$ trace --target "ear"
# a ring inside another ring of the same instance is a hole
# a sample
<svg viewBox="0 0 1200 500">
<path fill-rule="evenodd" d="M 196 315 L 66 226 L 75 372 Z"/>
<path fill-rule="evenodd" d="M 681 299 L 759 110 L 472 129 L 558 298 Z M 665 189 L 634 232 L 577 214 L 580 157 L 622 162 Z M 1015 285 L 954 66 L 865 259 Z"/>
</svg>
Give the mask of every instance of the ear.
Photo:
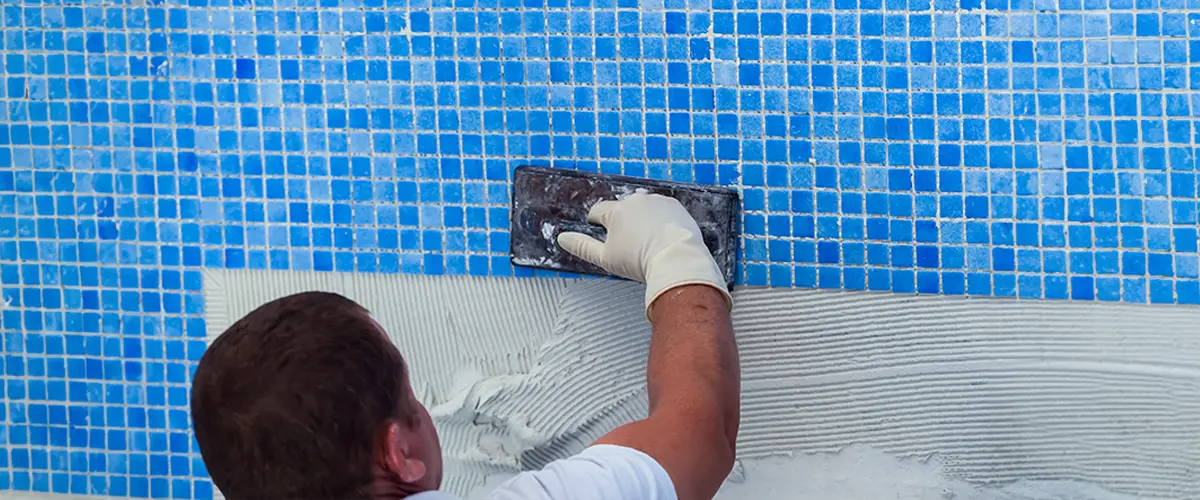
<svg viewBox="0 0 1200 500">
<path fill-rule="evenodd" d="M 417 482 L 426 475 L 426 466 L 423 461 L 410 457 L 410 450 L 407 440 L 407 433 L 400 423 L 393 421 L 387 424 L 383 446 L 384 459 L 386 468 L 404 483 L 412 484 Z"/>
</svg>

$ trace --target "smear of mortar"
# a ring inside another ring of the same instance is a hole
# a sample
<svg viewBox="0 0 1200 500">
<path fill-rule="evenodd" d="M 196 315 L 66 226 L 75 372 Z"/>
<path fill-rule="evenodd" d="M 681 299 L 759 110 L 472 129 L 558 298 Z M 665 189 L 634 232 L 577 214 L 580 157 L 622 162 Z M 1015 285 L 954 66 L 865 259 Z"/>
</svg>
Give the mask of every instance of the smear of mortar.
<svg viewBox="0 0 1200 500">
<path fill-rule="evenodd" d="M 451 441 L 474 445 L 473 449 L 453 450 L 454 474 L 475 478 L 469 482 L 478 483 L 497 468 L 536 469 L 553 460 L 574 454 L 617 426 L 646 416 L 648 409 L 644 388 L 649 326 L 644 317 L 642 287 L 634 283 L 611 281 L 581 281 L 567 288 L 558 303 L 559 318 L 551 335 L 538 351 L 537 360 L 528 373 L 511 376 L 479 378 L 462 387 L 450 401 L 430 409 L 439 428 Z"/>
</svg>

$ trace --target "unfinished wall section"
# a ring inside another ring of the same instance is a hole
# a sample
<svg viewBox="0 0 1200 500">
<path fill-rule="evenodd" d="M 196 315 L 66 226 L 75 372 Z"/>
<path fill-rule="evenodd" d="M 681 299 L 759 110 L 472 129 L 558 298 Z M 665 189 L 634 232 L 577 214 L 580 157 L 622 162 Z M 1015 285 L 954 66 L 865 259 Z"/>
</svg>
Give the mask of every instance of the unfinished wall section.
<svg viewBox="0 0 1200 500">
<path fill-rule="evenodd" d="M 1192 466 L 1200 457 L 1200 433 L 1191 417 L 1200 412 L 1200 343 L 1193 334 L 1200 312 L 1167 307 L 1005 301 L 833 291 L 754 289 L 735 292 L 735 325 L 743 363 L 743 424 L 739 444 L 739 467 L 721 497 L 732 499 L 785 498 L 1015 498 L 1189 498 L 1200 494 Z M 369 307 L 410 361 L 415 386 L 443 435 L 450 490 L 465 495 L 506 475 L 572 454 L 614 427 L 646 413 L 645 366 L 649 335 L 639 285 L 623 282 L 358 275 L 354 274 L 223 271 L 206 273 L 206 290 L 210 333 L 216 334 L 262 302 L 301 289 L 341 292 Z"/>
</svg>

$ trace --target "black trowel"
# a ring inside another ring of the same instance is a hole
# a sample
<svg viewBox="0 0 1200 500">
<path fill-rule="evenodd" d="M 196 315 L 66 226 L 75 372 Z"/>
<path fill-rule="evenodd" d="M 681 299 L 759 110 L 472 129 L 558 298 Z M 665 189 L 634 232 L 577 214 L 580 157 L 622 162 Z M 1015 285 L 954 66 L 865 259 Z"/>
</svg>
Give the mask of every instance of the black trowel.
<svg viewBox="0 0 1200 500">
<path fill-rule="evenodd" d="M 556 240 L 559 233 L 571 231 L 583 233 L 604 240 L 605 228 L 586 222 L 588 211 L 599 201 L 615 200 L 641 191 L 669 196 L 679 200 L 697 222 L 705 242 L 724 274 L 727 283 L 732 289 L 739 237 L 740 199 L 736 190 L 726 188 L 533 166 L 522 166 L 515 169 L 511 213 L 511 262 L 518 266 L 595 275 L 608 275 L 605 271 L 568 253 L 559 246 Z"/>
</svg>

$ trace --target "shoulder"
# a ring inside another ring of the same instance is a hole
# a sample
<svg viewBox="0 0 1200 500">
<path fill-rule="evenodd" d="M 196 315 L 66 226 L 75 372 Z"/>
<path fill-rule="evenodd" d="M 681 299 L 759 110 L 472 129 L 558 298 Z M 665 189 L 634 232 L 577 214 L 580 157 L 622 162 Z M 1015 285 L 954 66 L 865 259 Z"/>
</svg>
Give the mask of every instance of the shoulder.
<svg viewBox="0 0 1200 500">
<path fill-rule="evenodd" d="M 577 455 L 551 463 L 541 470 L 521 473 L 503 484 L 484 498 L 488 500 L 618 500 L 628 499 L 651 500 L 677 500 L 673 483 L 664 468 L 649 455 L 631 448 L 612 445 L 593 445 Z"/>
</svg>

